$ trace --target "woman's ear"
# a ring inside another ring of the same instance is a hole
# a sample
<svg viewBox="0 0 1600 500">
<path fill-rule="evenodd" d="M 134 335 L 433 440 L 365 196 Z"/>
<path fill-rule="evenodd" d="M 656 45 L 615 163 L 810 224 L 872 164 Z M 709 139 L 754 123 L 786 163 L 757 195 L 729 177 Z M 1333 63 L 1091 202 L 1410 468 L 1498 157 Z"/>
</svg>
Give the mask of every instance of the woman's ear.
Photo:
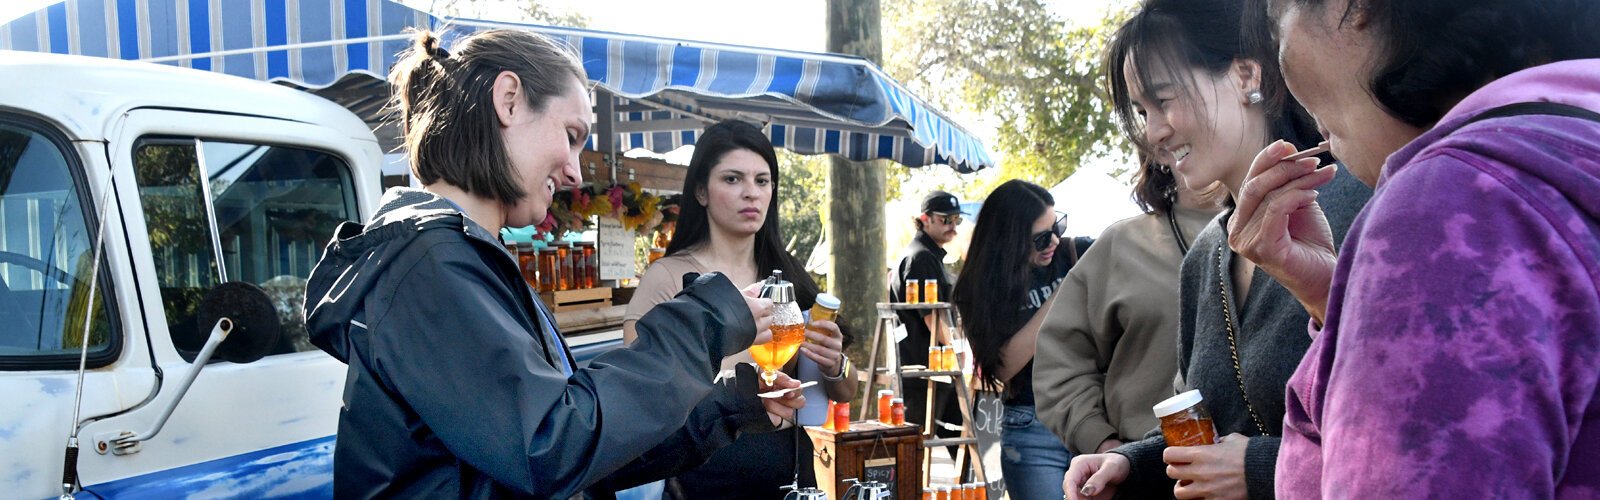
<svg viewBox="0 0 1600 500">
<path fill-rule="evenodd" d="M 513 71 L 502 71 L 497 76 L 492 86 L 492 100 L 499 123 L 503 127 L 508 127 L 512 125 L 518 113 L 526 113 L 530 111 L 524 104 L 526 100 L 523 95 L 520 79 Z"/>
<path fill-rule="evenodd" d="M 706 186 L 701 186 L 696 189 L 695 196 L 697 202 L 703 207 L 708 204 L 708 194 Z"/>
<path fill-rule="evenodd" d="M 1259 102 L 1252 102 L 1252 94 L 1258 99 L 1262 91 L 1262 68 L 1260 63 L 1254 59 L 1240 58 L 1233 61 L 1229 73 L 1229 79 L 1239 94 L 1241 101 L 1246 104 L 1255 104 Z"/>
</svg>

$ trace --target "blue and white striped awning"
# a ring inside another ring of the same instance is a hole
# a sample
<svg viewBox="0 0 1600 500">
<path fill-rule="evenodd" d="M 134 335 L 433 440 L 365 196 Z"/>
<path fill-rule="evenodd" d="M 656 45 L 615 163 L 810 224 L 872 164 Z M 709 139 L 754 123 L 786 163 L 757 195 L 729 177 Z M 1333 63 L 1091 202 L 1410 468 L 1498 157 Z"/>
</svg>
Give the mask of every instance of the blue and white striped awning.
<svg viewBox="0 0 1600 500">
<path fill-rule="evenodd" d="M 641 147 L 661 154 L 694 142 L 701 128 L 713 121 L 732 118 L 761 123 L 776 146 L 805 154 L 832 153 L 855 160 L 890 159 L 911 167 L 945 163 L 964 173 L 994 165 L 986 148 L 976 138 L 864 59 L 849 56 L 774 50 L 555 27 L 436 17 L 388 0 L 66 0 L 0 26 L 0 49 L 64 53 L 156 62 L 281 83 L 315 92 L 342 104 L 367 120 L 387 145 L 396 142 L 393 128 L 380 126 L 387 93 L 383 80 L 397 53 L 408 46 L 407 27 L 425 27 L 445 33 L 447 41 L 481 29 L 510 28 L 539 32 L 564 41 L 580 52 L 590 78 L 598 85 L 596 136 L 590 139 L 592 149 L 619 152 Z"/>
</svg>

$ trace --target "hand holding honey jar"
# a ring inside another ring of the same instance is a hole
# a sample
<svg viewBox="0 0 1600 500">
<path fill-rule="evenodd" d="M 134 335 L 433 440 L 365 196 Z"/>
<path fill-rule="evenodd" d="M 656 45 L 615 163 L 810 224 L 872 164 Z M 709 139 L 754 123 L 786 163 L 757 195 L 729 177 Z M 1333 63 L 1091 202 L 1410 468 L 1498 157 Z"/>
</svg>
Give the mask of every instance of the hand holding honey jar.
<svg viewBox="0 0 1600 500">
<path fill-rule="evenodd" d="M 1191 390 L 1168 399 L 1154 406 L 1153 410 L 1158 417 L 1167 446 L 1162 458 L 1168 465 L 1168 476 L 1178 481 L 1173 494 L 1179 498 L 1192 498 L 1199 492 L 1208 492 L 1205 496 L 1215 498 L 1244 498 L 1247 492 L 1244 461 L 1249 438 L 1236 433 L 1219 439 L 1213 421 L 1203 405 L 1203 398 L 1198 390 Z"/>
</svg>

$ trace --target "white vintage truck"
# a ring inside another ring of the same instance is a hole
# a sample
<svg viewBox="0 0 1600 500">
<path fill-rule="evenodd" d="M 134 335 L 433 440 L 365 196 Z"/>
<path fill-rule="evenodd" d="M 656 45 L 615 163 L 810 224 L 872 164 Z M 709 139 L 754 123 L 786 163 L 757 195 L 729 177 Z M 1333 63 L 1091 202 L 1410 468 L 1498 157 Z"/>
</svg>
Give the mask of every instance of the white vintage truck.
<svg viewBox="0 0 1600 500">
<path fill-rule="evenodd" d="M 271 84 L 201 71 L 97 58 L 0 51 L 0 497 L 43 498 L 69 493 L 82 497 L 323 497 L 331 495 L 332 449 L 346 367 L 309 344 L 300 314 L 305 279 L 337 222 L 365 219 L 379 198 L 381 150 L 369 128 L 348 110 L 314 95 Z M 73 442 L 79 445 L 76 460 L 67 459 Z"/>
</svg>

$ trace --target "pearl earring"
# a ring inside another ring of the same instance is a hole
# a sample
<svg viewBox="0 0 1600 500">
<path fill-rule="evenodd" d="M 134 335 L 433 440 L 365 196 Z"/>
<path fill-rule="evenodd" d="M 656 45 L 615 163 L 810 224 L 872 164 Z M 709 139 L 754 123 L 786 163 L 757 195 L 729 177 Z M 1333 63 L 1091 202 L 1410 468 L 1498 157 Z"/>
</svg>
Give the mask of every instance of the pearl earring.
<svg viewBox="0 0 1600 500">
<path fill-rule="evenodd" d="M 1247 96 L 1248 102 L 1251 104 L 1259 104 L 1264 101 L 1264 97 L 1258 89 L 1257 91 L 1251 91 Z"/>
</svg>

